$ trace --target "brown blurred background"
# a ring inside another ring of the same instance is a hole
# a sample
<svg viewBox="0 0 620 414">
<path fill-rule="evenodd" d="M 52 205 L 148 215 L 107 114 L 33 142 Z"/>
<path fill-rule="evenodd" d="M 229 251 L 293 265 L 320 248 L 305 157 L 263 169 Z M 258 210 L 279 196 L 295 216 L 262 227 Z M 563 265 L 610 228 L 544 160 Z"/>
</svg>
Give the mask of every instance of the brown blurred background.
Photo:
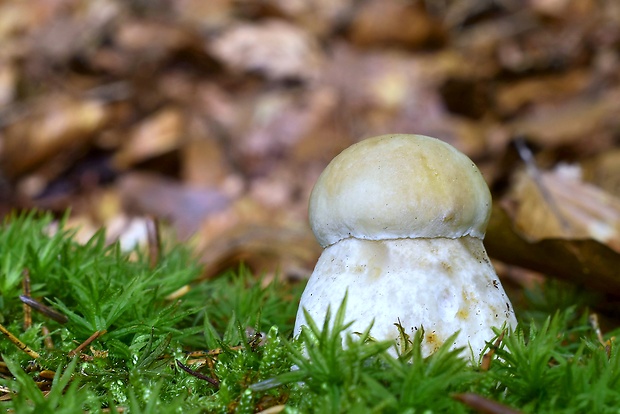
<svg viewBox="0 0 620 414">
<path fill-rule="evenodd" d="M 37 208 L 61 213 L 71 208 L 70 224 L 80 227 L 79 237 L 85 240 L 98 228 L 107 225 L 110 241 L 120 237 L 127 246 L 145 241 L 144 217 L 157 217 L 170 224 L 178 238 L 190 242 L 205 264 L 206 278 L 244 262 L 257 272 L 277 273 L 292 278 L 307 278 L 320 251 L 306 223 L 307 200 L 313 184 L 325 165 L 342 149 L 364 138 L 385 133 L 418 133 L 440 138 L 468 154 L 480 167 L 493 191 L 495 208 L 486 243 L 503 278 L 516 285 L 528 285 L 542 277 L 537 271 L 617 295 L 620 289 L 620 2 L 613 0 L 445 0 L 439 1 L 367 0 L 3 0 L 0 5 L 0 212 Z"/>
</svg>

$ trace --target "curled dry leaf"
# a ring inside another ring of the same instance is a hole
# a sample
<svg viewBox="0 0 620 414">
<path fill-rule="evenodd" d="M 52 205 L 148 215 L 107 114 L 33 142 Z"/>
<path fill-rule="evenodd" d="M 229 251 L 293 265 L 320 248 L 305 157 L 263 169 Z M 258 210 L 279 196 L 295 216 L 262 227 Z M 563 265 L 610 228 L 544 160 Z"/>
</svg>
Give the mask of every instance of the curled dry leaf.
<svg viewBox="0 0 620 414">
<path fill-rule="evenodd" d="M 541 173 L 539 183 L 528 174 L 523 172 L 519 173 L 511 192 L 502 204 L 506 206 L 514 221 L 515 228 L 526 240 L 535 241 L 551 238 L 580 239 L 592 239 L 604 244 L 620 253 L 620 199 L 592 185 L 582 181 L 580 167 L 561 165 L 553 171 Z"/>
<path fill-rule="evenodd" d="M 485 242 L 490 256 L 508 263 L 545 273 L 550 276 L 565 279 L 589 288 L 616 295 L 620 295 L 620 247 L 620 200 L 592 185 L 582 182 L 573 169 L 564 167 L 551 172 L 542 173 L 539 184 L 523 173 L 519 175 L 511 192 L 499 203 L 494 206 Z"/>
</svg>

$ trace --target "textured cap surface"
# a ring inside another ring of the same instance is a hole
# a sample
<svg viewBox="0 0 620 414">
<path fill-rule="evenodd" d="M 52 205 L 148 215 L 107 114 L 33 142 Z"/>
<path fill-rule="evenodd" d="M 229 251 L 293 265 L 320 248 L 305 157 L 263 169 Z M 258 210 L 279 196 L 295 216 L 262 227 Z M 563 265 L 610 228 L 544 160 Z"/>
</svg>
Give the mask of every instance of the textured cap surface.
<svg viewBox="0 0 620 414">
<path fill-rule="evenodd" d="M 320 176 L 312 192 L 309 205 L 310 224 L 319 243 L 324 247 L 350 237 L 372 240 L 407 238 L 432 238 L 439 237 L 456 238 L 468 235 L 482 239 L 490 216 L 491 196 L 487 185 L 475 164 L 466 156 L 447 143 L 434 138 L 419 135 L 391 134 L 367 139 L 351 146 L 334 158 Z"/>
</svg>

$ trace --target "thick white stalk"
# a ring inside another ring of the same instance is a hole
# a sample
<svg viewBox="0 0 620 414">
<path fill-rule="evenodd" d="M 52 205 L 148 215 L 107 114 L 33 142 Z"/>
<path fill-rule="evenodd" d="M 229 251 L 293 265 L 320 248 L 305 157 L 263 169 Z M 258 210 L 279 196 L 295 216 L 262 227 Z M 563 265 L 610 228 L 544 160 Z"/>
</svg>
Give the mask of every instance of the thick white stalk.
<svg viewBox="0 0 620 414">
<path fill-rule="evenodd" d="M 461 331 L 452 347 L 466 347 L 464 355 L 469 356 L 469 345 L 476 357 L 494 335 L 491 327 L 500 327 L 505 323 L 512 327 L 517 326 L 514 312 L 479 238 L 467 236 L 458 238 L 426 238 L 383 240 L 366 240 L 348 238 L 326 248 L 320 258 L 302 296 L 296 322 L 294 335 L 298 335 L 305 320 L 302 309 L 306 309 L 317 324 L 322 325 L 328 306 L 335 312 L 341 304 L 344 294 L 348 291 L 346 321 L 354 321 L 349 332 L 363 332 L 374 319 L 371 336 L 379 340 L 398 339 L 398 331 L 395 325 L 398 321 L 411 337 L 422 325 L 425 331 L 423 354 L 428 355 L 437 349 L 453 333 Z"/>
</svg>

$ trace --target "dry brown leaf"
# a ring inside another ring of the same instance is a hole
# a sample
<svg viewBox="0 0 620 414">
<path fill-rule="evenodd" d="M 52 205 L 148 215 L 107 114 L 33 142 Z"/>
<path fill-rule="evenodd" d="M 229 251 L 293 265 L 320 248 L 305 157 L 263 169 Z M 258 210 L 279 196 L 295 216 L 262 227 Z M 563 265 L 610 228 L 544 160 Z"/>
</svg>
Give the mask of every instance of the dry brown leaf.
<svg viewBox="0 0 620 414">
<path fill-rule="evenodd" d="M 288 91 L 280 91 L 262 94 L 254 103 L 253 110 L 246 120 L 246 132 L 239 139 L 239 146 L 238 150 L 243 158 L 244 169 L 250 173 L 261 175 L 274 168 L 282 161 L 283 156 L 292 152 L 297 144 L 314 128 L 325 120 L 337 106 L 336 96 L 330 88 L 317 88 L 304 94 Z M 319 144 L 323 141 L 318 139 Z"/>
<path fill-rule="evenodd" d="M 124 22 L 119 28 L 115 34 L 115 39 L 119 47 L 133 53 L 141 53 L 143 57 L 157 58 L 186 47 L 193 47 L 200 43 L 200 38 L 190 29 L 183 26 L 171 24 L 171 22 L 150 20 L 141 20 L 137 19 Z"/>
<path fill-rule="evenodd" d="M 512 220 L 500 205 L 494 205 L 485 240 L 485 245 L 490 256 L 507 263 L 544 273 L 549 276 L 566 280 L 588 288 L 618 296 L 620 292 L 620 275 L 618 271 L 620 267 L 620 254 L 603 244 L 593 240 L 546 239 L 536 242 L 529 242 L 514 230 Z"/>
<path fill-rule="evenodd" d="M 73 8 L 73 13 L 63 13 L 61 9 L 57 10 L 55 18 L 43 25 L 37 26 L 28 40 L 30 51 L 28 56 L 37 67 L 37 72 L 48 73 L 50 64 L 63 64 L 78 54 L 93 50 L 106 35 L 106 30 L 111 21 L 119 17 L 121 9 L 118 4 L 107 1 L 101 2 L 86 2 L 80 7 Z"/>
<path fill-rule="evenodd" d="M 214 189 L 191 188 L 169 179 L 154 174 L 140 173 L 125 173 L 121 179 L 118 186 L 121 199 L 127 211 L 137 215 L 147 215 L 157 217 L 162 217 L 173 223 L 181 239 L 186 239 L 195 233 L 199 223 L 210 215 L 227 208 L 231 202 L 221 191 Z"/>
<path fill-rule="evenodd" d="M 592 185 L 582 181 L 580 167 L 563 165 L 552 171 L 540 174 L 540 182 L 526 173 L 519 173 L 511 191 L 504 199 L 502 204 L 512 216 L 515 229 L 527 240 L 534 241 L 553 238 L 573 240 L 582 239 L 591 239 L 607 245 L 620 253 L 620 199 L 615 197 Z"/>
<path fill-rule="evenodd" d="M 533 9 L 538 12 L 547 15 L 559 17 L 564 13 L 571 2 L 571 0 L 532 0 L 530 3 Z"/>
<path fill-rule="evenodd" d="M 310 32 L 321 37 L 331 34 L 351 13 L 356 0 L 264 0 L 261 2 L 267 10 L 272 10 L 277 14 L 283 15 L 293 20 Z"/>
<path fill-rule="evenodd" d="M 213 277 L 228 269 L 238 268 L 240 264 L 246 265 L 256 274 L 273 276 L 278 274 L 288 278 L 298 279 L 307 278 L 310 274 L 313 266 L 320 253 L 320 249 L 309 229 L 308 232 L 284 227 L 277 227 L 266 225 L 250 225 L 243 223 L 242 225 L 232 228 L 227 232 L 219 234 L 217 243 L 207 245 L 202 251 L 201 261 L 205 266 L 204 277 L 208 278 Z"/>
<path fill-rule="evenodd" d="M 177 15 L 184 21 L 189 22 L 198 26 L 205 30 L 216 30 L 229 24 L 234 17 L 234 6 L 235 0 L 211 0 L 207 1 L 201 0 L 176 0 L 169 5 L 174 8 Z"/>
<path fill-rule="evenodd" d="M 143 161 L 166 153 L 179 148 L 184 136 L 185 120 L 184 112 L 176 108 L 166 108 L 161 110 L 137 126 L 127 139 L 118 152 L 114 155 L 114 163 L 115 167 L 122 170 Z"/>
<path fill-rule="evenodd" d="M 75 149 L 81 147 L 91 139 L 93 134 L 103 126 L 107 116 L 107 110 L 101 102 L 93 100 L 77 100 L 62 96 L 51 95 L 36 107 L 31 115 L 6 128 L 1 156 L 2 166 L 7 175 L 14 178 L 34 168 L 39 164 L 61 153 L 69 148 Z"/>
<path fill-rule="evenodd" d="M 550 172 L 541 173 L 536 180 L 524 173 L 519 174 L 512 189 L 502 201 L 494 206 L 485 241 L 490 256 L 507 263 L 545 273 L 550 276 L 565 279 L 581 285 L 615 295 L 620 295 L 620 200 L 592 185 L 582 182 L 575 168 L 562 167 Z"/>
<path fill-rule="evenodd" d="M 425 45 L 442 43 L 444 39 L 443 27 L 429 16 L 420 3 L 410 2 L 405 2 L 398 0 L 370 0 L 362 3 L 354 16 L 349 32 L 349 37 L 354 44 L 362 46 L 388 46 L 419 47 Z"/>
<path fill-rule="evenodd" d="M 5 107 L 13 100 L 15 93 L 17 85 L 18 75 L 15 65 L 11 64 L 11 63 L 0 60 L 0 108 Z"/>
<path fill-rule="evenodd" d="M 3 45 L 2 55 L 24 54 L 25 50 L 18 50 L 23 44 L 15 43 L 11 41 L 18 37 L 44 26 L 52 20 L 63 7 L 63 1 L 51 2 L 43 0 L 34 0 L 30 2 L 12 1 L 3 1 L 0 5 L 0 41 Z M 4 46 L 8 47 L 5 50 Z"/>
<path fill-rule="evenodd" d="M 583 70 L 577 70 L 562 74 L 555 74 L 551 76 L 542 76 L 527 78 L 521 81 L 511 82 L 499 87 L 496 93 L 495 99 L 498 106 L 497 109 L 501 114 L 511 114 L 524 107 L 531 104 L 554 102 L 558 103 L 571 98 L 575 95 L 583 92 L 590 82 L 591 73 Z"/>
<path fill-rule="evenodd" d="M 620 111 L 620 89 L 611 89 L 600 96 L 575 99 L 560 106 L 549 106 L 539 105 L 532 114 L 520 118 L 509 124 L 508 128 L 516 134 L 521 134 L 526 136 L 534 142 L 543 146 L 556 146 L 586 139 L 592 144 L 592 136 L 600 133 L 607 134 L 615 128 L 620 127 L 620 119 L 617 115 Z"/>
<path fill-rule="evenodd" d="M 339 117 L 350 122 L 348 133 L 357 140 L 376 135 L 398 132 L 415 133 L 437 137 L 453 145 L 470 156 L 477 157 L 487 148 L 484 121 L 474 125 L 472 120 L 454 115 L 448 112 L 443 98 L 439 92 L 439 86 L 451 76 L 458 76 L 459 71 L 473 77 L 474 69 L 454 53 L 439 53 L 424 57 L 413 57 L 402 53 L 384 52 L 363 53 L 345 45 L 340 45 L 333 51 L 333 58 L 329 61 L 324 81 L 341 96 L 341 105 Z"/>
<path fill-rule="evenodd" d="M 620 148 L 614 148 L 582 162 L 584 174 L 584 179 L 603 189 L 616 197 L 620 197 Z"/>
<path fill-rule="evenodd" d="M 320 248 L 305 221 L 291 220 L 281 214 L 274 214 L 274 210 L 267 208 L 250 197 L 241 197 L 228 209 L 207 217 L 203 222 L 196 237 L 201 260 L 205 265 L 204 277 L 214 277 L 226 269 L 237 268 L 242 262 L 257 274 L 281 274 L 287 277 L 300 278 L 308 277 L 320 253 Z"/>
<path fill-rule="evenodd" d="M 280 20 L 270 20 L 262 23 L 250 24 L 239 24 L 230 28 L 210 42 L 208 47 L 212 54 L 233 70 L 239 72 L 257 72 L 272 80 L 297 79 L 304 81 L 315 79 L 321 66 L 322 54 L 314 38 L 300 28 Z"/>
<path fill-rule="evenodd" d="M 182 173 L 183 181 L 190 185 L 202 187 L 215 187 L 220 185 L 233 175 L 232 169 L 228 162 L 222 146 L 216 140 L 209 137 L 202 137 L 197 133 L 195 138 L 188 141 L 182 148 Z"/>
</svg>

